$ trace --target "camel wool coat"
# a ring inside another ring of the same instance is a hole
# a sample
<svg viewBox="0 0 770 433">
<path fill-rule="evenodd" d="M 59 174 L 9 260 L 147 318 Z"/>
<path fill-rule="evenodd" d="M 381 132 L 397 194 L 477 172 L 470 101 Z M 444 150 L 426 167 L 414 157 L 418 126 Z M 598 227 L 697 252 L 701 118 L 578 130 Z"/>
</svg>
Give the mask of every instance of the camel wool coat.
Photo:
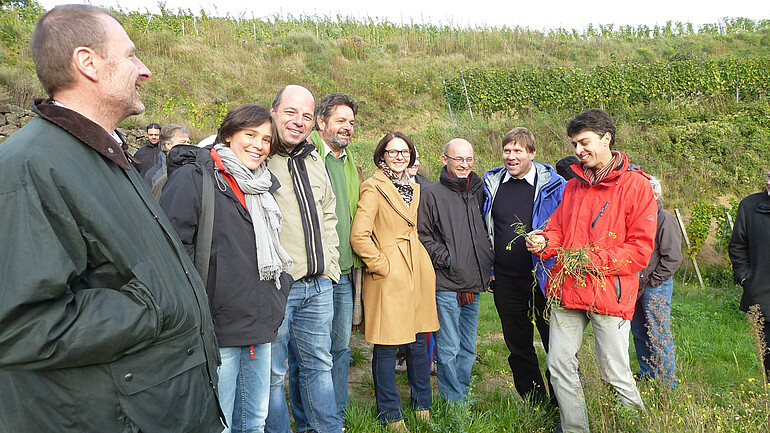
<svg viewBox="0 0 770 433">
<path fill-rule="evenodd" d="M 370 179 L 361 184 L 360 198 L 351 231 L 351 243 L 355 251 L 366 265 L 362 295 L 364 314 L 364 326 L 365 340 L 370 343 L 384 345 L 398 345 L 414 342 L 416 333 L 437 331 L 439 327 L 435 296 L 435 275 L 432 263 L 427 252 L 419 240 L 417 229 L 418 206 L 420 198 L 420 186 L 413 183 L 414 195 L 411 204 L 407 206 L 392 182 L 381 170 L 377 169 Z"/>
</svg>

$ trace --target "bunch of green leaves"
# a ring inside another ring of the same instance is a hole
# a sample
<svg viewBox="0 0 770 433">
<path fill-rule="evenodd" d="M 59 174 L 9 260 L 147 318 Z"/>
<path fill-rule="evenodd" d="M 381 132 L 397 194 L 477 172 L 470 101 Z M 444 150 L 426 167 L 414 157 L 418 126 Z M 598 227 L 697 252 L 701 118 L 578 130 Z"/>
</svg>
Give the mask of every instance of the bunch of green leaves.
<svg viewBox="0 0 770 433">
<path fill-rule="evenodd" d="M 688 257 L 694 259 L 700 251 L 708 236 L 714 211 L 712 205 L 702 201 L 698 201 L 691 207 L 691 217 L 686 229 L 687 235 L 690 241 L 691 245 L 687 252 Z"/>
</svg>

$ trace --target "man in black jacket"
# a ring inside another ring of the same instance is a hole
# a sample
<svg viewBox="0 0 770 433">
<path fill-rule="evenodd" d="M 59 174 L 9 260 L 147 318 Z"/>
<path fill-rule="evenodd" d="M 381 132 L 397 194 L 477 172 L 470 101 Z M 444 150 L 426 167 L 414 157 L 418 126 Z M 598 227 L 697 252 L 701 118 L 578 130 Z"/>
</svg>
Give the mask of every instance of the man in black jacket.
<svg viewBox="0 0 770 433">
<path fill-rule="evenodd" d="M 437 350 L 437 380 L 441 397 L 450 402 L 462 402 L 467 400 L 470 383 L 471 368 L 476 358 L 475 349 L 478 319 L 479 293 L 485 291 L 489 282 L 493 257 L 491 245 L 487 236 L 482 214 L 485 195 L 481 178 L 473 171 L 474 153 L 471 143 L 457 137 L 446 144 L 442 158 L 444 166 L 440 175 L 440 181 L 425 188 L 421 198 L 418 217 L 418 228 L 420 239 L 430 256 L 436 271 L 436 300 L 440 329 L 435 334 Z"/>
<path fill-rule="evenodd" d="M 739 206 L 734 227 L 728 249 L 733 268 L 735 282 L 743 286 L 743 294 L 740 304 L 740 309 L 745 312 L 753 305 L 758 304 L 763 315 L 765 346 L 764 366 L 767 376 L 770 377 L 770 353 L 767 349 L 770 344 L 768 336 L 770 332 L 770 273 L 767 266 L 770 261 L 770 170 L 766 176 L 766 190 L 749 196 L 743 199 Z"/>
<path fill-rule="evenodd" d="M 147 125 L 146 130 L 147 139 L 145 145 L 136 151 L 133 156 L 139 162 L 134 164 L 139 171 L 142 178 L 146 174 L 147 170 L 158 162 L 161 149 L 159 145 L 161 130 L 161 126 L 157 123 L 151 123 Z"/>
</svg>

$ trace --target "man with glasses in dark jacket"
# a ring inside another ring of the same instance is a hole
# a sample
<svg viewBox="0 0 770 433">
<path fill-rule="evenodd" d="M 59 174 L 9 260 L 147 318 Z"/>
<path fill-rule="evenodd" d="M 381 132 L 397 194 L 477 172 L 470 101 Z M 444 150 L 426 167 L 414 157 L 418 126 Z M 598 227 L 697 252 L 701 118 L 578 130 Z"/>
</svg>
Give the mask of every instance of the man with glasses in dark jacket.
<svg viewBox="0 0 770 433">
<path fill-rule="evenodd" d="M 436 271 L 436 301 L 440 328 L 435 334 L 437 353 L 437 382 L 442 399 L 452 402 L 467 402 L 470 383 L 471 369 L 476 357 L 475 347 L 478 322 L 479 294 L 487 289 L 489 281 L 493 256 L 491 246 L 487 237 L 481 210 L 484 200 L 483 181 L 472 169 L 475 160 L 473 146 L 467 140 L 456 138 L 446 144 L 442 157 L 443 167 L 439 182 L 427 186 L 422 194 L 418 216 L 418 228 L 420 239 L 430 256 Z"/>
</svg>

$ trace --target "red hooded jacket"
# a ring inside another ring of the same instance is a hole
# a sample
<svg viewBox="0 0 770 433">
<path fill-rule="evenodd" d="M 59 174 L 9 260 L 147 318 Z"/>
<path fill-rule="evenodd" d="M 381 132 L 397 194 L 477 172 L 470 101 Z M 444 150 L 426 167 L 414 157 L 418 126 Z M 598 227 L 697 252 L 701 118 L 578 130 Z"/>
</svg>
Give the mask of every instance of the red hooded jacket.
<svg viewBox="0 0 770 433">
<path fill-rule="evenodd" d="M 544 259 L 558 254 L 561 247 L 574 250 L 584 247 L 593 267 L 604 277 L 599 279 L 589 276 L 585 278 L 572 277 L 563 273 L 564 259 L 560 254 L 550 272 L 546 294 L 550 298 L 558 300 L 564 308 L 588 310 L 632 320 L 639 282 L 637 273 L 647 266 L 653 250 L 657 224 L 657 208 L 648 175 L 640 170 L 630 169 L 627 156 L 621 154 L 622 162 L 596 185 L 589 185 L 581 163 L 570 166 L 577 176 L 566 184 L 561 204 L 551 217 L 543 233 L 548 240 L 548 246 L 540 255 Z"/>
</svg>

